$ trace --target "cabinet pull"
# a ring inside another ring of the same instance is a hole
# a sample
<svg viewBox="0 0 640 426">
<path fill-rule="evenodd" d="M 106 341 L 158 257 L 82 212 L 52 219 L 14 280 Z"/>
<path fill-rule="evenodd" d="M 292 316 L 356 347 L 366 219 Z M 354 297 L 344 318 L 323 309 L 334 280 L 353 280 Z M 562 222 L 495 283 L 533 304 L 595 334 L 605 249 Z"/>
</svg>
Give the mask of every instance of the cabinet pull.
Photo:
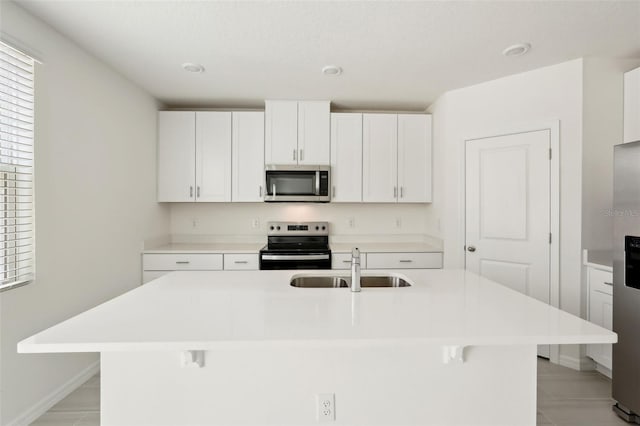
<svg viewBox="0 0 640 426">
<path fill-rule="evenodd" d="M 303 149 L 300 149 L 299 152 L 300 161 L 303 161 L 304 159 L 304 153 Z"/>
<path fill-rule="evenodd" d="M 293 160 L 296 161 L 297 159 L 297 151 L 295 148 L 293 151 Z"/>
<path fill-rule="evenodd" d="M 188 264 L 191 262 L 189 261 L 176 261 L 176 264 Z"/>
<path fill-rule="evenodd" d="M 608 285 L 613 286 L 613 283 L 611 282 L 604 282 L 605 285 Z"/>
<path fill-rule="evenodd" d="M 237 260 L 233 262 L 236 264 L 246 264 L 249 262 L 247 261 L 239 261 Z"/>
<path fill-rule="evenodd" d="M 403 198 L 403 192 L 404 194 L 403 188 L 401 185 L 400 190 L 400 198 Z"/>
<path fill-rule="evenodd" d="M 412 263 L 412 260 L 404 259 L 402 259 L 398 262 L 403 263 Z"/>
<path fill-rule="evenodd" d="M 346 263 L 350 263 L 353 261 L 349 260 L 344 260 L 341 262 Z"/>
<path fill-rule="evenodd" d="M 197 198 L 200 198 L 200 186 L 197 186 Z"/>
<path fill-rule="evenodd" d="M 394 193 L 393 197 L 396 198 L 397 198 L 397 187 L 394 186 Z"/>
<path fill-rule="evenodd" d="M 193 198 L 193 186 L 190 186 L 189 198 Z"/>
<path fill-rule="evenodd" d="M 259 186 L 259 195 L 260 199 L 262 197 L 262 193 L 263 189 L 262 186 Z"/>
</svg>

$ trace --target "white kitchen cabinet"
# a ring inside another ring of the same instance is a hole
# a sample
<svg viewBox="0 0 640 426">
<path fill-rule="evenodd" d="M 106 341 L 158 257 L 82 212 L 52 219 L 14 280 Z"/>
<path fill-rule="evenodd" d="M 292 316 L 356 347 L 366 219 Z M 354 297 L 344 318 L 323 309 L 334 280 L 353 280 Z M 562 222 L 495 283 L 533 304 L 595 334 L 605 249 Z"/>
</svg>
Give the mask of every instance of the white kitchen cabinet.
<svg viewBox="0 0 640 426">
<path fill-rule="evenodd" d="M 336 270 L 345 269 L 351 269 L 352 256 L 351 252 L 345 253 L 332 253 L 332 269 Z M 367 269 L 367 253 L 360 253 L 360 265 L 361 269 Z"/>
<path fill-rule="evenodd" d="M 637 141 L 640 140 L 640 68 L 637 68 L 624 74 L 624 122 L 623 141 L 624 143 Z"/>
<path fill-rule="evenodd" d="M 223 270 L 223 255 L 218 253 L 163 253 L 159 254 L 143 254 L 143 271 L 155 271 L 196 270 Z"/>
<path fill-rule="evenodd" d="M 430 115 L 418 114 L 398 114 L 398 202 L 403 203 L 429 202 L 432 200 L 431 169 L 432 144 L 431 135 L 432 120 Z"/>
<path fill-rule="evenodd" d="M 331 179 L 332 185 L 331 202 L 362 202 L 362 113 L 332 113 L 331 118 Z"/>
<path fill-rule="evenodd" d="M 207 202 L 218 201 L 231 201 L 231 112 L 203 112 L 161 111 L 158 118 L 158 202 L 174 202 L 197 201 Z"/>
<path fill-rule="evenodd" d="M 330 101 L 265 101 L 265 164 L 274 165 L 296 165 L 301 164 L 328 165 L 330 161 Z"/>
<path fill-rule="evenodd" d="M 363 202 L 370 202 L 393 203 L 397 201 L 398 192 L 397 181 L 397 114 L 363 114 Z"/>
<path fill-rule="evenodd" d="M 169 111 L 160 111 L 158 115 L 158 154 L 157 197 L 159 202 L 182 202 L 195 201 L 195 135 L 196 131 L 195 120 L 195 112 Z"/>
<path fill-rule="evenodd" d="M 328 165 L 330 162 L 330 103 L 327 101 L 298 101 L 298 164 L 311 165 Z"/>
<path fill-rule="evenodd" d="M 259 254 L 242 254 L 224 253 L 224 270 L 259 270 Z"/>
<path fill-rule="evenodd" d="M 603 270 L 592 267 L 587 267 L 587 276 L 589 292 L 588 310 L 589 314 L 588 320 L 609 330 L 612 330 L 612 322 L 613 314 L 612 310 L 613 302 L 612 272 Z M 587 355 L 599 364 L 609 370 L 612 369 L 612 344 L 591 344 L 587 346 Z"/>
<path fill-rule="evenodd" d="M 264 112 L 232 112 L 232 181 L 231 185 L 232 191 L 231 202 L 259 202 L 263 200 L 264 163 Z"/>
<path fill-rule="evenodd" d="M 367 269 L 425 269 L 442 268 L 442 252 L 414 252 L 412 253 L 367 253 Z"/>
<path fill-rule="evenodd" d="M 196 112 L 196 153 L 195 157 L 196 165 L 196 201 L 203 202 L 231 202 L 231 112 L 207 112 Z"/>
<path fill-rule="evenodd" d="M 363 202 L 404 203 L 431 202 L 431 180 L 432 172 L 431 149 L 431 116 L 423 114 L 363 114 Z"/>
</svg>

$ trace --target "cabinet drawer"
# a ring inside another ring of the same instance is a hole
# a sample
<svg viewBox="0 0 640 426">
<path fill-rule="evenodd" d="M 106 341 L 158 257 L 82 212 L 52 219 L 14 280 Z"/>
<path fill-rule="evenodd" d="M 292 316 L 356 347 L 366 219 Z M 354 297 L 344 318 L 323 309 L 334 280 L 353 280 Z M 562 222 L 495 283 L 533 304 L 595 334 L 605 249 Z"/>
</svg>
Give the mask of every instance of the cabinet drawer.
<svg viewBox="0 0 640 426">
<path fill-rule="evenodd" d="M 351 269 L 351 259 L 352 258 L 351 253 L 332 253 L 332 269 Z M 360 256 L 361 258 L 361 269 L 367 269 L 367 254 L 362 252 Z"/>
<path fill-rule="evenodd" d="M 367 269 L 415 269 L 442 268 L 442 253 L 367 253 Z"/>
<path fill-rule="evenodd" d="M 190 253 L 188 254 L 147 254 L 143 255 L 143 270 L 147 271 L 152 270 L 222 270 L 223 262 L 223 254 L 196 254 Z"/>
<path fill-rule="evenodd" d="M 224 270 L 258 270 L 259 266 L 258 253 L 254 254 L 224 254 Z"/>
<path fill-rule="evenodd" d="M 612 295 L 613 293 L 613 277 L 611 272 L 601 270 L 593 268 L 588 268 L 588 274 L 589 286 L 591 291 L 598 291 L 605 294 Z"/>
</svg>

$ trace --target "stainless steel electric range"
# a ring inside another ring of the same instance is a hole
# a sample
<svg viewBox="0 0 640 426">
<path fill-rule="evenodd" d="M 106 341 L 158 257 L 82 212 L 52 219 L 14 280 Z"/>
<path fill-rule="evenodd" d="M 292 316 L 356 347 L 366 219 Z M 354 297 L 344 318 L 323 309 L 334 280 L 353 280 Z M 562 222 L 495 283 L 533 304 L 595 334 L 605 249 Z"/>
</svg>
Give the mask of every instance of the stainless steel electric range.
<svg viewBox="0 0 640 426">
<path fill-rule="evenodd" d="M 268 244 L 260 252 L 260 269 L 264 270 L 287 269 L 331 269 L 331 251 L 329 247 L 329 222 L 268 222 Z"/>
</svg>

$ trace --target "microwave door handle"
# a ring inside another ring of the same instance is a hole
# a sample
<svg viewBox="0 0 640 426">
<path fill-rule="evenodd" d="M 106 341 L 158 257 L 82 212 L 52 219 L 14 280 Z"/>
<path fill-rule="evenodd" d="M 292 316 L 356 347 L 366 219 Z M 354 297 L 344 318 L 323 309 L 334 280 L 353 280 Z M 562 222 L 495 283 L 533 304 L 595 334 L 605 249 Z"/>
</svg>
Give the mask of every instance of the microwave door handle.
<svg viewBox="0 0 640 426">
<path fill-rule="evenodd" d="M 316 171 L 315 188 L 315 195 L 318 196 L 320 195 L 320 171 Z"/>
<path fill-rule="evenodd" d="M 276 195 L 276 185 L 274 182 L 272 185 L 272 189 L 273 197 L 277 196 Z"/>
</svg>

